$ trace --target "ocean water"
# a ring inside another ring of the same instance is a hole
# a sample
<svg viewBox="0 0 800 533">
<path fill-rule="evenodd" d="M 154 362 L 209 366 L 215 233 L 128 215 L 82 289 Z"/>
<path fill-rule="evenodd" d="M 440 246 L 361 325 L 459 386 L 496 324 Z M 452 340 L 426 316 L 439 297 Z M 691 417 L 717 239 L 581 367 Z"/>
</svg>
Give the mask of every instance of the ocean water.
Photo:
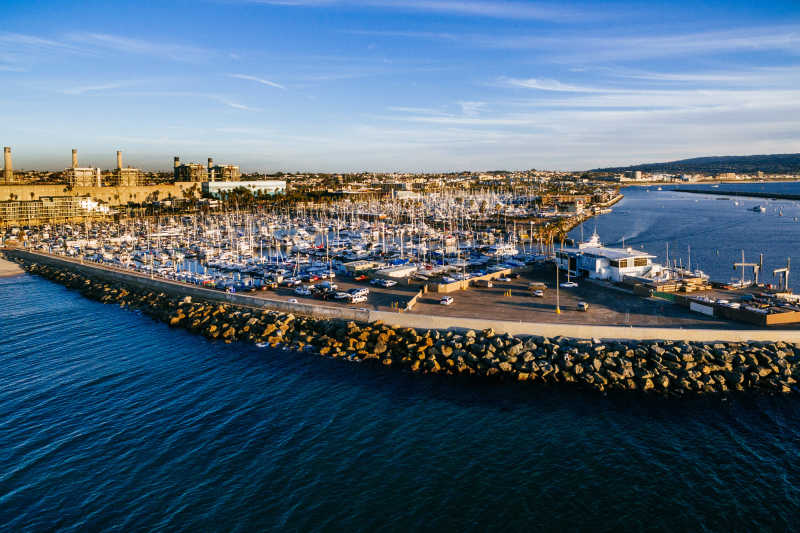
<svg viewBox="0 0 800 533">
<path fill-rule="evenodd" d="M 613 207 L 613 213 L 592 218 L 571 232 L 570 236 L 575 239 L 588 238 L 596 228 L 602 243 L 611 246 L 628 246 L 644 250 L 656 256 L 655 261 L 665 263 L 668 248 L 670 261 L 680 260 L 685 267 L 691 259 L 692 269 L 698 268 L 710 275 L 712 280 L 728 282 L 741 279 L 741 269 L 734 271 L 733 262 L 740 262 L 744 250 L 746 262 L 759 262 L 759 254 L 763 254 L 764 267 L 760 279 L 767 283 L 778 284 L 778 278 L 773 276 L 773 270 L 784 267 L 789 257 L 796 272 L 789 277 L 789 285 L 796 292 L 800 292 L 800 202 L 676 192 L 664 185 L 662 192 L 653 187 L 631 187 L 623 189 L 625 198 Z M 800 194 L 800 182 L 783 183 L 723 184 L 719 188 L 738 186 L 743 190 Z M 766 207 L 766 212 L 758 213 L 748 210 L 758 205 Z M 746 278 L 752 280 L 752 269 L 747 269 Z"/>
<path fill-rule="evenodd" d="M 414 375 L 391 369 L 245 345 L 211 342 L 130 311 L 84 299 L 79 294 L 40 278 L 27 275 L 0 280 L 0 531 L 168 530 L 173 531 L 436 531 L 637 530 L 668 531 L 795 530 L 800 510 L 800 398 L 744 395 L 671 399 L 624 393 L 606 395 L 563 388 Z M 676 221 L 671 231 L 658 224 L 635 226 L 637 204 L 657 214 L 636 192 L 619 205 L 617 214 L 598 218 L 600 235 L 614 237 L 614 231 L 647 241 L 648 232 L 696 241 L 705 230 L 690 231 L 686 221 Z M 687 214 L 668 194 L 658 201 Z M 723 200 L 698 204 L 714 210 Z M 611 217 L 629 218 L 613 229 Z M 718 220 L 700 209 L 701 220 Z"/>
</svg>

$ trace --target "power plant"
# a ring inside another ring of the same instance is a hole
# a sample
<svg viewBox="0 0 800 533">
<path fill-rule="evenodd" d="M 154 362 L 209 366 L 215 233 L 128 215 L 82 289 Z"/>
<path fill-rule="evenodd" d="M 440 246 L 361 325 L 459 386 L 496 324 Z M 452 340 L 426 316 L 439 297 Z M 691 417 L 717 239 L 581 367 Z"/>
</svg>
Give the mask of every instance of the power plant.
<svg viewBox="0 0 800 533">
<path fill-rule="evenodd" d="M 102 185 L 102 176 L 99 168 L 83 167 L 78 167 L 78 160 L 77 149 L 72 149 L 72 166 L 64 170 L 64 176 L 70 186 L 75 187 L 89 187 Z"/>
<path fill-rule="evenodd" d="M 182 181 L 195 182 L 232 181 L 238 181 L 241 177 L 241 173 L 238 165 L 214 165 L 214 161 L 212 157 L 208 157 L 206 167 L 199 163 L 181 163 L 180 159 L 177 155 L 174 159 L 174 178 L 176 182 Z"/>
<path fill-rule="evenodd" d="M 60 173 L 62 177 L 70 187 L 100 187 L 104 186 L 127 187 L 134 187 L 143 185 L 143 173 L 139 168 L 124 167 L 122 150 L 115 150 L 116 162 L 115 168 L 105 172 L 94 166 L 79 166 L 78 150 L 74 147 L 71 151 L 71 164 Z M 208 157 L 205 165 L 198 163 L 183 163 L 179 156 L 175 156 L 173 162 L 173 173 L 175 182 L 239 182 L 241 178 L 241 172 L 238 165 L 226 164 L 215 164 L 213 157 Z M 4 164 L 3 173 L 0 184 L 9 184 L 16 183 L 12 162 L 11 147 L 6 146 L 4 150 Z"/>
<path fill-rule="evenodd" d="M 117 186 L 137 186 L 141 184 L 141 171 L 136 168 L 123 168 L 122 159 L 122 154 L 121 150 L 116 150 L 116 168 L 112 173 L 110 180 L 110 185 Z"/>
</svg>

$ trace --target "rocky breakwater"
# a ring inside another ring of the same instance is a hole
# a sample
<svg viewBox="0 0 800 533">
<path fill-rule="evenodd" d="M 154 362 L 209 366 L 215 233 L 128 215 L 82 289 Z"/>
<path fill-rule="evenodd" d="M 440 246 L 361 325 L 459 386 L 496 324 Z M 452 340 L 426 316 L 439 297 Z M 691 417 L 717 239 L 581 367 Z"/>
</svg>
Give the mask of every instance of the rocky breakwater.
<svg viewBox="0 0 800 533">
<path fill-rule="evenodd" d="M 27 262 L 26 270 L 78 290 L 85 296 L 99 301 L 137 309 L 174 327 L 180 327 L 216 340 L 227 342 L 241 341 L 316 353 L 326 357 L 397 367 L 411 372 L 468 376 L 543 384 L 565 384 L 603 391 L 624 390 L 672 395 L 756 391 L 787 394 L 798 391 L 797 382 L 800 377 L 800 343 L 765 342 L 753 343 L 711 343 L 660 341 L 607 341 L 533 336 L 524 338 L 497 334 L 491 330 L 462 332 L 397 328 L 378 322 L 366 324 L 316 318 L 216 303 L 192 301 L 188 298 L 115 285 L 67 270 Z"/>
</svg>

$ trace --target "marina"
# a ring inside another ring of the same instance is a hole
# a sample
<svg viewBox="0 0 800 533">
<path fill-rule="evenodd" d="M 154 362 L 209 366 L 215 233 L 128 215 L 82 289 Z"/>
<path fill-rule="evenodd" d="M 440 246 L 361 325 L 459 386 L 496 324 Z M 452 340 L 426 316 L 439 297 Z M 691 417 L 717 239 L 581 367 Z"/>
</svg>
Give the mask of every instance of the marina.
<svg viewBox="0 0 800 533">
<path fill-rule="evenodd" d="M 3 237 L 7 244 L 181 283 L 232 293 L 248 293 L 285 301 L 457 317 L 510 319 L 537 322 L 702 328 L 727 328 L 732 322 L 759 327 L 800 323 L 800 307 L 791 287 L 788 269 L 773 268 L 773 283 L 767 279 L 763 253 L 758 263 L 746 262 L 743 249 L 727 262 L 737 270 L 737 279 L 713 278 L 707 271 L 707 249 L 687 244 L 683 254 L 666 242 L 664 258 L 649 252 L 635 235 L 607 245 L 600 241 L 598 226 L 613 236 L 606 226 L 620 217 L 614 214 L 593 218 L 568 214 L 552 219 L 528 196 L 480 193 L 472 195 L 429 195 L 414 203 L 344 201 L 329 205 L 301 206 L 284 210 L 228 211 L 110 222 L 93 222 L 10 229 Z M 624 219 L 627 205 L 636 205 L 647 193 L 640 190 L 616 207 Z M 542 285 L 537 295 L 527 289 L 532 282 Z M 773 215 L 782 216 L 784 207 L 775 207 Z M 491 216 L 485 212 L 488 203 L 495 206 Z M 666 198 L 679 193 L 659 190 Z M 587 239 L 586 225 L 594 227 Z M 444 306 L 442 293 L 449 295 Z"/>
</svg>

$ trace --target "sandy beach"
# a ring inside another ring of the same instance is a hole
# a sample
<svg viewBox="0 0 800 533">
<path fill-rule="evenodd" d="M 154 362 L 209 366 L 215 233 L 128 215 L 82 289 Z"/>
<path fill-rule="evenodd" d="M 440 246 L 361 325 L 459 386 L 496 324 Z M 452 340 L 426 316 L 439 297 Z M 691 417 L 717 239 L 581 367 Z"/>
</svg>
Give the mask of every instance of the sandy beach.
<svg viewBox="0 0 800 533">
<path fill-rule="evenodd" d="M 24 271 L 15 263 L 10 262 L 0 257 L 0 278 L 4 277 L 8 277 L 18 275 L 23 273 Z"/>
</svg>

